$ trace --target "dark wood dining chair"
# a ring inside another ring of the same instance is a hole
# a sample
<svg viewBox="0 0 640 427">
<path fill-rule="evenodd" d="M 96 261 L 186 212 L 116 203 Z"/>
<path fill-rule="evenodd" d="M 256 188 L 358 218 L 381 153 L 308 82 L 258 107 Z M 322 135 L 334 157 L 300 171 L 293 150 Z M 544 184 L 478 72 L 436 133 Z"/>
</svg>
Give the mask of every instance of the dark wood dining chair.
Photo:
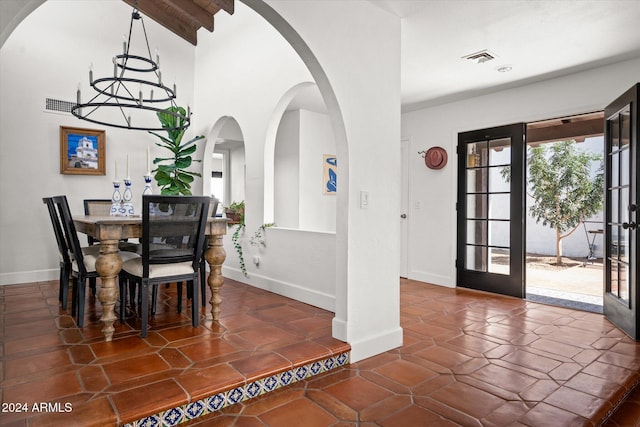
<svg viewBox="0 0 640 427">
<path fill-rule="evenodd" d="M 84 320 L 84 314 L 85 292 L 87 279 L 99 277 L 95 265 L 99 255 L 99 246 L 93 246 L 89 248 L 97 248 L 89 251 L 83 249 L 80 245 L 77 233 L 69 207 L 66 196 L 56 196 L 51 198 L 53 204 L 60 219 L 65 240 L 68 244 L 69 256 L 71 263 L 72 289 L 72 316 L 77 316 L 77 326 L 82 328 Z M 124 261 L 134 258 L 139 258 L 139 256 L 132 252 L 119 251 L 124 263 Z M 124 281 L 120 280 L 120 291 L 123 292 Z"/>
<path fill-rule="evenodd" d="M 198 277 L 204 244 L 207 217 L 209 210 L 210 198 L 199 196 L 177 196 L 143 195 L 142 229 L 142 257 L 129 260 L 123 263 L 122 271 L 125 278 L 139 284 L 141 288 L 141 336 L 146 338 L 148 330 L 149 304 L 149 287 L 156 287 L 160 284 L 176 283 L 178 287 L 178 311 L 181 311 L 182 299 L 182 281 L 187 283 L 188 291 L 192 297 L 192 326 L 199 326 Z"/>
<path fill-rule="evenodd" d="M 69 278 L 71 271 L 71 260 L 68 247 L 58 212 L 53 202 L 53 197 L 46 197 L 42 199 L 47 207 L 58 247 L 59 257 L 59 266 L 60 270 L 59 275 L 59 301 L 61 304 L 63 310 L 67 310 L 69 287 Z"/>
<path fill-rule="evenodd" d="M 86 215 L 110 216 L 111 205 L 112 203 L 110 199 L 83 199 L 84 213 Z M 92 236 L 87 236 L 89 246 L 100 242 Z"/>
</svg>

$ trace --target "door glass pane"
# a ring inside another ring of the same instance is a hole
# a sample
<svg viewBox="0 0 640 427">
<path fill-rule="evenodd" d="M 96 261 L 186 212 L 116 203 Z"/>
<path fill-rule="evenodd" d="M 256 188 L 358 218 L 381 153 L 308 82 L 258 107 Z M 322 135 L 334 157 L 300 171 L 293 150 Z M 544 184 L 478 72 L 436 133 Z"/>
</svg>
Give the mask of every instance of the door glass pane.
<svg viewBox="0 0 640 427">
<path fill-rule="evenodd" d="M 611 229 L 611 246 L 610 251 L 612 260 L 613 259 L 617 259 L 618 257 L 619 252 L 620 236 L 620 231 L 618 230 L 622 230 L 622 227 L 612 226 Z"/>
<path fill-rule="evenodd" d="M 511 161 L 511 138 L 503 138 L 489 141 L 489 166 L 504 165 L 510 165 Z"/>
<path fill-rule="evenodd" d="M 471 143 L 467 145 L 467 167 L 470 168 L 486 166 L 487 164 L 488 153 L 487 148 L 487 142 L 481 142 Z"/>
<path fill-rule="evenodd" d="M 611 207 L 610 205 L 611 213 L 611 221 L 614 223 L 621 223 L 620 219 L 619 204 L 619 190 L 614 190 L 612 191 L 611 192 Z"/>
<path fill-rule="evenodd" d="M 627 275 L 628 270 L 627 266 L 623 264 L 619 264 L 619 275 L 618 279 L 619 289 L 619 298 L 627 302 L 629 301 L 629 290 L 628 273 Z"/>
<path fill-rule="evenodd" d="M 487 194 L 474 194 L 472 195 L 467 195 L 467 217 L 471 219 L 487 219 L 486 211 L 487 212 Z"/>
<path fill-rule="evenodd" d="M 488 192 L 488 176 L 487 169 L 471 169 L 467 170 L 467 193 L 471 193 L 478 192 L 476 193 L 484 192 Z"/>
<path fill-rule="evenodd" d="M 489 221 L 489 245 L 496 246 L 509 247 L 510 237 L 510 223 L 507 221 Z"/>
<path fill-rule="evenodd" d="M 471 244 L 486 245 L 487 243 L 486 229 L 487 225 L 487 220 L 467 220 L 467 238 L 466 243 Z"/>
<path fill-rule="evenodd" d="M 612 151 L 614 151 L 620 146 L 619 135 L 619 115 L 614 118 L 608 121 L 609 129 L 610 130 Z"/>
<path fill-rule="evenodd" d="M 510 184 L 504 176 L 505 173 L 508 173 L 508 168 L 502 167 L 489 167 L 490 191 L 493 192 L 510 192 Z"/>
<path fill-rule="evenodd" d="M 487 247 L 467 246 L 466 248 L 465 269 L 479 271 L 486 271 L 487 261 Z"/>
<path fill-rule="evenodd" d="M 629 244 L 631 235 L 630 233 L 631 229 L 625 229 L 620 227 L 620 236 L 618 244 L 618 257 L 620 261 L 624 262 L 628 262 L 629 250 Z"/>
<path fill-rule="evenodd" d="M 617 297 L 619 295 L 618 270 L 618 264 L 616 263 L 612 263 L 611 269 L 610 288 L 609 292 Z"/>
<path fill-rule="evenodd" d="M 503 219 L 510 220 L 510 194 L 489 194 L 489 208 L 488 219 Z"/>
<path fill-rule="evenodd" d="M 619 223 L 627 222 L 629 218 L 629 187 L 624 187 L 619 191 L 620 203 L 618 209 L 619 209 L 618 222 Z"/>
<path fill-rule="evenodd" d="M 619 168 L 620 156 L 619 151 L 615 153 L 611 154 L 611 187 L 614 188 L 620 186 Z"/>
<path fill-rule="evenodd" d="M 621 120 L 621 124 L 620 135 L 621 139 L 620 144 L 621 148 L 624 147 L 628 147 L 630 143 L 631 137 L 631 125 L 630 106 L 627 106 L 620 114 Z"/>
<path fill-rule="evenodd" d="M 620 152 L 620 163 L 619 168 L 621 172 L 620 179 L 620 186 L 629 185 L 629 176 L 630 172 L 629 165 L 630 155 L 630 151 L 626 145 Z"/>
<path fill-rule="evenodd" d="M 510 258 L 509 251 L 504 249 L 494 248 L 489 248 L 490 254 L 488 270 L 489 272 L 499 274 L 503 274 L 507 275 L 510 274 Z"/>
</svg>

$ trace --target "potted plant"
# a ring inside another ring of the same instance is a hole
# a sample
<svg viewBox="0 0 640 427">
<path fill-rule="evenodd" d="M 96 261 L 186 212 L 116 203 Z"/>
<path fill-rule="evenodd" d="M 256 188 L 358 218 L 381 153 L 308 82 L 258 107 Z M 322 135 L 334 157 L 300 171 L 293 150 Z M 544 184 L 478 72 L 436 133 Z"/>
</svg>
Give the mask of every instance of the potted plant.
<svg viewBox="0 0 640 427">
<path fill-rule="evenodd" d="M 171 157 L 155 158 L 153 162 L 157 166 L 154 177 L 161 190 L 161 195 L 191 195 L 191 186 L 195 176 L 201 177 L 200 173 L 185 170 L 190 167 L 193 161 L 201 161 L 195 160 L 190 156 L 197 150 L 196 141 L 205 138 L 201 134 L 183 143 L 183 137 L 186 129 L 178 130 L 169 130 L 183 125 L 186 113 L 183 107 L 175 106 L 159 112 L 156 114 L 167 133 L 166 137 L 154 132 L 148 132 L 160 138 L 161 142 L 155 144 L 158 146 L 167 149 L 172 153 Z"/>
<path fill-rule="evenodd" d="M 228 206 L 224 210 L 226 217 L 230 219 L 228 225 L 240 224 L 244 224 L 244 218 L 245 204 L 244 200 L 239 202 L 235 202 L 235 201 Z"/>
</svg>

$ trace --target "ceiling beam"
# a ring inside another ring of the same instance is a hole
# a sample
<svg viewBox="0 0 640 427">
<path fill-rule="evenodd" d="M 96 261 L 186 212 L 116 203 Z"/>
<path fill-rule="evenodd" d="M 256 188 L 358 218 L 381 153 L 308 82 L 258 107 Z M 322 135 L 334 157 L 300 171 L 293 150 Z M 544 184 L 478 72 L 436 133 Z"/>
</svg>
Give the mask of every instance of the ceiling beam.
<svg viewBox="0 0 640 427">
<path fill-rule="evenodd" d="M 573 139 L 578 140 L 583 140 L 587 137 L 598 136 L 604 134 L 604 122 L 603 118 L 595 118 L 587 120 L 573 121 L 566 123 L 558 121 L 557 124 L 539 127 L 533 126 L 528 126 L 527 131 L 527 144 L 537 144 L 547 142 L 560 141 Z"/>
<path fill-rule="evenodd" d="M 210 32 L 214 32 L 214 16 L 219 10 L 224 10 L 230 14 L 234 13 L 234 0 L 122 0 L 131 6 L 137 5 L 138 9 L 143 15 L 147 16 L 194 45 L 197 45 L 197 32 L 201 27 L 206 29 Z"/>
<path fill-rule="evenodd" d="M 200 25 L 195 25 L 187 18 L 185 14 L 175 14 L 175 8 L 170 7 L 164 0 L 137 0 L 137 5 L 139 11 L 181 37 L 193 45 L 197 45 L 197 31 Z M 132 7 L 136 1 L 134 0 L 122 0 Z"/>
<path fill-rule="evenodd" d="M 221 9 L 225 11 L 230 14 L 234 14 L 234 0 L 192 0 L 199 6 L 214 14 Z"/>
<path fill-rule="evenodd" d="M 191 0 L 172 0 L 173 6 L 180 9 L 184 13 L 188 15 L 195 21 L 210 32 L 213 32 L 214 28 L 214 18 L 212 13 L 201 7 L 195 2 Z"/>
</svg>

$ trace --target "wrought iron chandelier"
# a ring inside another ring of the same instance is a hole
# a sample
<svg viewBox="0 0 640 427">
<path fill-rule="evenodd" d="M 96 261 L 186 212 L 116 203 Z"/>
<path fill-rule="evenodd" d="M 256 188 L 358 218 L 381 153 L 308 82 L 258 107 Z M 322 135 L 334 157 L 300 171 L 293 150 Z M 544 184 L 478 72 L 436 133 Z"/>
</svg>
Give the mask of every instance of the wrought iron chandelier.
<svg viewBox="0 0 640 427">
<path fill-rule="evenodd" d="M 186 110 L 176 105 L 176 84 L 171 88 L 163 84 L 159 53 L 156 49 L 154 61 L 151 52 L 142 15 L 138 11 L 136 2 L 132 12 L 128 37 L 123 40 L 123 53 L 112 57 L 114 75 L 93 80 L 93 70 L 89 69 L 89 84 L 98 93 L 86 103 L 81 102 L 81 90 L 77 89 L 77 103 L 71 110 L 72 114 L 80 119 L 102 125 L 126 129 L 148 131 L 183 130 L 189 127 L 191 112 L 189 106 Z M 135 22 L 140 24 L 146 45 L 146 57 L 132 54 L 130 49 Z M 174 116 L 174 127 L 170 128 L 162 127 L 157 116 L 158 111 Z"/>
</svg>

